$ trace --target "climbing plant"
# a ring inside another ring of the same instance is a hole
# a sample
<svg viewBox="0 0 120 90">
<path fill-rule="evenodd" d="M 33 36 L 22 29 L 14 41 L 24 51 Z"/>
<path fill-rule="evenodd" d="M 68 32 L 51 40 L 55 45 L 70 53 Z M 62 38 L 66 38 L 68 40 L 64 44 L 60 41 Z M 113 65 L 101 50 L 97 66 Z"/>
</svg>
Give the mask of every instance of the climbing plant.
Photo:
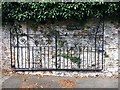
<svg viewBox="0 0 120 90">
<path fill-rule="evenodd" d="M 2 2 L 2 18 L 3 24 L 5 24 L 10 22 L 11 23 L 15 21 L 24 22 L 29 22 L 44 23 L 49 22 L 54 23 L 56 21 L 64 20 L 73 19 L 79 22 L 82 20 L 84 21 L 88 18 L 93 17 L 98 18 L 102 16 L 103 14 L 105 17 L 109 17 L 112 16 L 116 18 L 116 20 L 120 22 L 119 13 L 120 15 L 120 3 L 110 2 L 106 2 L 102 3 L 98 2 Z"/>
</svg>

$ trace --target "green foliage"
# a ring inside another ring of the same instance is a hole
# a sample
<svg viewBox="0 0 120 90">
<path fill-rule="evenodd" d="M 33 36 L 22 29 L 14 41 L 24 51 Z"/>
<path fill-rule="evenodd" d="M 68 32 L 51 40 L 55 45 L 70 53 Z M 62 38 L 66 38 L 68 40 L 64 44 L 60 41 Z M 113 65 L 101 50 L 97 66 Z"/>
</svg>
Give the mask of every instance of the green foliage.
<svg viewBox="0 0 120 90">
<path fill-rule="evenodd" d="M 68 58 L 69 59 L 74 63 L 80 64 L 81 62 L 80 58 L 78 57 L 74 57 L 76 56 L 72 57 L 66 54 L 61 55 L 65 58 Z"/>
<path fill-rule="evenodd" d="M 67 41 L 64 40 L 59 40 L 58 42 L 60 47 L 63 47 L 65 42 Z"/>
<path fill-rule="evenodd" d="M 3 23 L 14 22 L 14 21 L 27 22 L 31 22 L 29 21 L 40 23 L 52 22 L 53 24 L 56 21 L 64 20 L 71 19 L 69 20 L 73 19 L 79 22 L 82 20 L 86 20 L 87 18 L 92 17 L 98 18 L 102 16 L 104 12 L 104 16 L 107 17 L 112 15 L 113 16 L 118 18 L 116 19 L 120 21 L 119 17 L 120 3 L 108 2 L 103 3 L 95 2 L 2 2 L 2 15 Z"/>
<path fill-rule="evenodd" d="M 104 55 L 106 58 L 110 56 L 105 52 Z"/>
</svg>

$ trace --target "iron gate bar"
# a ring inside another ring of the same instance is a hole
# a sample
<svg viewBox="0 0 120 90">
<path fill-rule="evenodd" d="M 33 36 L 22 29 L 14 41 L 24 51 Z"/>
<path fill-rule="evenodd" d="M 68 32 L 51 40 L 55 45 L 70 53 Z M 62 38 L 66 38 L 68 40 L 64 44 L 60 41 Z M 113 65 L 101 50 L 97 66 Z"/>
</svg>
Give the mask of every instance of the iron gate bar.
<svg viewBox="0 0 120 90">
<path fill-rule="evenodd" d="M 87 69 L 88 67 L 88 45 L 87 47 Z"/>
<path fill-rule="evenodd" d="M 52 54 L 53 52 L 53 46 L 52 48 Z M 52 60 L 53 62 L 53 58 L 52 56 Z M 53 68 L 53 63 L 52 66 Z"/>
<path fill-rule="evenodd" d="M 56 69 L 59 69 L 57 67 L 57 32 L 55 30 L 55 47 L 56 51 L 55 49 L 55 54 L 56 58 L 55 56 L 56 62 Z"/>
<path fill-rule="evenodd" d="M 95 60 L 94 58 L 95 62 L 95 69 L 96 67 L 96 33 L 95 36 Z"/>
<path fill-rule="evenodd" d="M 91 66 L 92 64 L 92 46 L 91 48 Z"/>
<path fill-rule="evenodd" d="M 11 35 L 12 37 L 11 29 L 10 27 L 10 48 L 11 60 L 11 68 L 13 68 L 14 67 L 13 62 L 13 57 L 12 54 L 13 56 L 12 51 L 11 38 L 12 38 Z"/>
<path fill-rule="evenodd" d="M 34 68 L 34 61 L 33 50 L 33 46 L 32 49 L 32 61 L 33 59 L 32 64 L 32 68 Z"/>
<path fill-rule="evenodd" d="M 25 47 L 25 50 L 24 55 L 25 53 L 24 61 L 25 59 L 24 63 L 25 63 L 24 67 L 27 68 L 26 65 L 26 61 L 27 53 L 26 55 L 27 51 L 26 48 L 28 47 Z"/>
<path fill-rule="evenodd" d="M 44 49 L 44 68 L 46 66 L 45 61 L 46 57 L 45 56 L 45 46 Z"/>
<path fill-rule="evenodd" d="M 19 40 L 18 34 L 17 32 L 17 63 L 18 65 L 17 65 L 19 69 L 19 60 L 18 61 L 19 57 L 19 43 L 18 38 Z"/>
<path fill-rule="evenodd" d="M 79 47 L 79 59 L 80 57 L 80 45 Z M 78 68 L 79 67 L 80 69 L 80 63 L 79 64 Z M 79 60 L 79 62 L 80 62 L 82 61 Z"/>
<path fill-rule="evenodd" d="M 49 45 L 48 47 L 48 69 L 49 67 Z"/>
<path fill-rule="evenodd" d="M 104 20 L 103 20 L 103 25 L 102 25 L 102 35 L 103 35 L 103 37 L 102 37 L 102 70 L 104 67 L 103 66 L 104 63 L 103 63 L 104 62 L 104 59 L 103 59 L 103 53 L 104 53 L 103 47 L 104 48 Z M 103 19 L 104 19 L 104 14 L 103 14 Z M 104 12 L 103 12 L 104 13 Z"/>
<path fill-rule="evenodd" d="M 27 52 L 28 64 L 28 68 L 30 68 L 30 54 L 29 41 L 29 35 L 28 34 L 29 32 L 27 27 Z"/>
<path fill-rule="evenodd" d="M 21 52 L 22 62 L 21 60 L 22 64 L 22 69 L 23 67 L 23 53 L 22 53 Z M 21 51 L 23 52 L 23 49 L 21 46 Z"/>
<path fill-rule="evenodd" d="M 71 58 L 72 56 L 72 48 L 71 50 Z M 72 61 L 71 63 L 71 69 L 72 67 Z M 68 52 L 67 51 L 67 53 L 68 53 Z"/>
<path fill-rule="evenodd" d="M 68 58 L 67 59 L 67 70 L 68 68 Z M 67 47 L 67 52 L 68 52 L 68 45 Z M 67 53 L 67 57 L 68 57 L 68 53 Z M 65 50 L 65 49 L 64 48 L 64 50 Z M 65 59 L 64 58 L 64 60 L 65 60 Z"/>
<path fill-rule="evenodd" d="M 84 68 L 84 46 L 83 48 L 83 70 Z"/>
<path fill-rule="evenodd" d="M 98 50 L 97 54 L 98 52 L 98 61 L 97 62 L 99 68 L 99 58 L 100 52 Z"/>
<path fill-rule="evenodd" d="M 16 61 L 15 58 L 15 52 L 14 54 L 14 68 L 15 66 Z M 14 48 L 14 53 L 15 51 L 15 46 Z"/>
</svg>

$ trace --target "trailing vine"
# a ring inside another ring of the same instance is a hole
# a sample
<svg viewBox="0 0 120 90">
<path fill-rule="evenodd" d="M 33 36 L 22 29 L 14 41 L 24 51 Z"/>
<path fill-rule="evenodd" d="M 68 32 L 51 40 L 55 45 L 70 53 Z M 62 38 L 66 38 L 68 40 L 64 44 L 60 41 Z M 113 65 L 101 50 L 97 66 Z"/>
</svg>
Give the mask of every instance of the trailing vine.
<svg viewBox="0 0 120 90">
<path fill-rule="evenodd" d="M 2 18 L 3 24 L 11 23 L 15 21 L 22 22 L 29 22 L 44 23 L 49 22 L 54 23 L 56 21 L 66 20 L 71 19 L 69 20 L 73 19 L 79 22 L 82 20 L 83 21 L 84 21 L 88 18 L 93 17 L 98 18 L 102 16 L 104 12 L 104 16 L 107 17 L 113 16 L 119 23 L 120 21 L 120 17 L 119 19 L 120 11 L 120 3 L 114 2 L 106 2 L 102 3 L 96 2 L 2 2 Z"/>
</svg>

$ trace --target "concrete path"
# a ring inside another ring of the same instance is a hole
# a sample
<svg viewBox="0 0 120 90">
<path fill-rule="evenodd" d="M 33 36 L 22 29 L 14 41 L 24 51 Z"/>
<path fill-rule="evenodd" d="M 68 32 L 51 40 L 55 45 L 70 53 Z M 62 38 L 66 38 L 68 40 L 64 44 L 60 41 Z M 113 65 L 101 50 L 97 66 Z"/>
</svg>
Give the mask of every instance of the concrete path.
<svg viewBox="0 0 120 90">
<path fill-rule="evenodd" d="M 2 89 L 2 83 L 9 78 L 11 77 L 9 76 L 4 76 L 2 77 L 1 75 L 0 80 L 0 90 Z"/>
<path fill-rule="evenodd" d="M 57 77 L 53 76 L 43 76 L 45 77 L 40 76 L 26 75 L 15 75 L 6 80 L 2 83 L 2 88 L 118 88 L 118 78 L 99 78 L 101 77 L 97 78 L 87 78 L 71 77 L 61 77 L 55 76 Z"/>
</svg>

